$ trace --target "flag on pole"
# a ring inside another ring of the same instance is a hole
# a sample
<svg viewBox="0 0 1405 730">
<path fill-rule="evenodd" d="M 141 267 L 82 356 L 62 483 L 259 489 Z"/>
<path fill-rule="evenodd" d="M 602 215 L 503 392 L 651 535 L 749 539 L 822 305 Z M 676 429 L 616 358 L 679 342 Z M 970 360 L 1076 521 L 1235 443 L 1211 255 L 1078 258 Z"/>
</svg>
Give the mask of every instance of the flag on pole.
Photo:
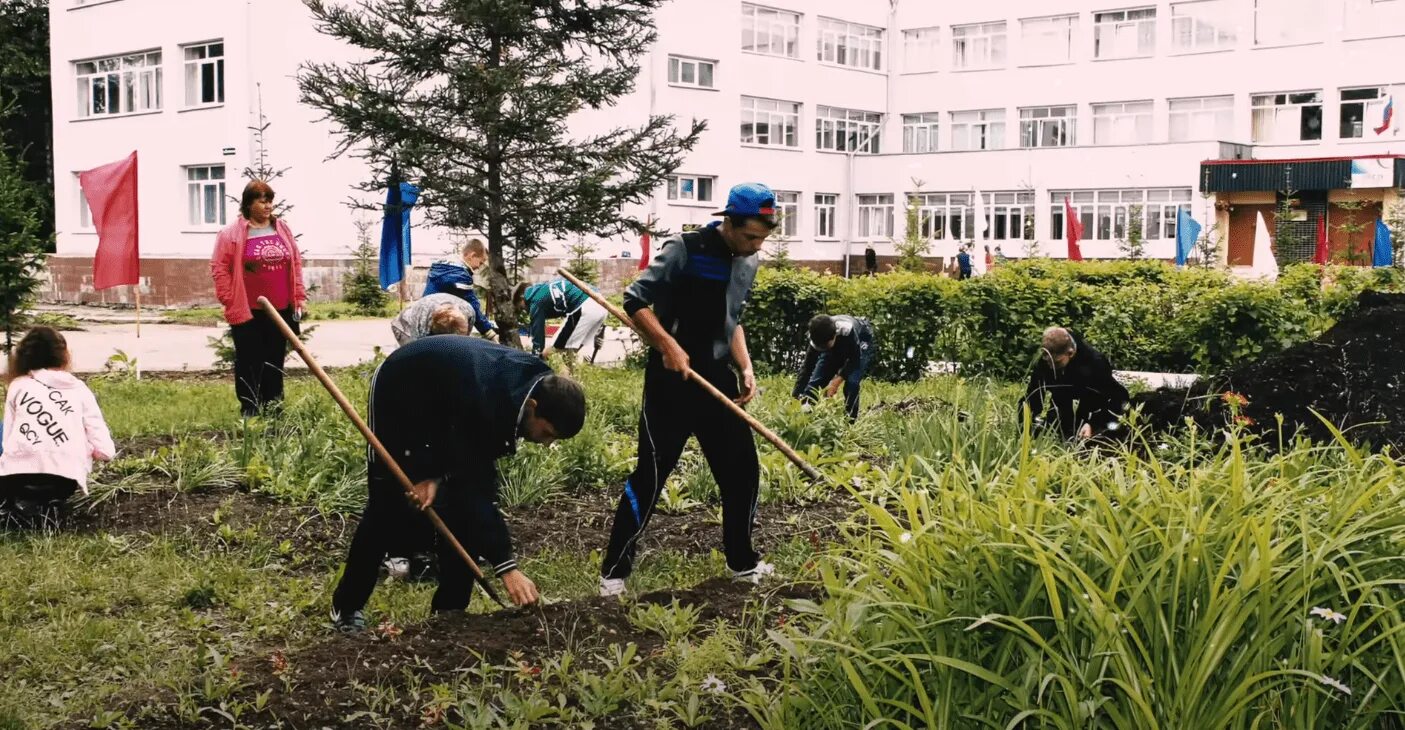
<svg viewBox="0 0 1405 730">
<path fill-rule="evenodd" d="M 1318 217 L 1316 237 L 1316 247 L 1313 262 L 1319 265 L 1326 265 L 1329 260 L 1329 253 L 1328 238 L 1326 224 L 1326 214 Z"/>
<path fill-rule="evenodd" d="M 989 223 L 983 195 L 979 189 L 974 189 L 974 206 L 975 230 L 972 238 L 974 242 L 973 249 L 970 253 L 973 271 L 977 275 L 984 275 L 986 271 L 985 260 L 982 242 L 987 239 L 989 231 Z"/>
<path fill-rule="evenodd" d="M 1373 267 L 1387 267 L 1393 265 L 1394 257 L 1390 230 L 1384 221 L 1378 220 L 1376 226 L 1373 254 Z"/>
<path fill-rule="evenodd" d="M 1192 218 L 1188 208 L 1182 207 L 1178 212 L 1176 232 L 1176 256 L 1175 261 L 1176 265 L 1182 267 L 1186 265 L 1190 254 L 1199 238 L 1202 226 Z"/>
<path fill-rule="evenodd" d="M 1278 266 L 1272 248 L 1272 239 L 1262 213 L 1256 217 L 1256 235 L 1251 270 L 1253 276 L 1270 280 L 1276 280 L 1278 276 Z"/>
<path fill-rule="evenodd" d="M 1383 134 L 1391 128 L 1393 117 L 1393 96 L 1388 98 L 1382 112 L 1382 124 L 1374 129 L 1375 134 L 1379 136 Z"/>
<path fill-rule="evenodd" d="M 405 182 L 393 182 L 388 188 L 383 223 L 379 264 L 379 282 L 382 288 L 388 288 L 403 279 L 411 257 L 410 215 L 420 192 L 418 186 Z"/>
<path fill-rule="evenodd" d="M 638 268 L 641 272 L 648 267 L 650 259 L 650 250 L 651 236 L 647 230 L 641 234 L 640 242 L 641 252 L 640 262 Z"/>
<path fill-rule="evenodd" d="M 126 284 L 136 285 L 139 281 L 138 169 L 135 150 L 125 159 L 80 173 L 80 186 L 88 204 L 99 241 L 94 260 L 93 273 L 94 288 L 99 290 Z"/>
<path fill-rule="evenodd" d="M 1067 249 L 1067 259 L 1074 261 L 1082 261 L 1083 258 L 1079 244 L 1084 232 L 1082 224 L 1066 196 L 1065 201 L 1065 214 Z"/>
</svg>

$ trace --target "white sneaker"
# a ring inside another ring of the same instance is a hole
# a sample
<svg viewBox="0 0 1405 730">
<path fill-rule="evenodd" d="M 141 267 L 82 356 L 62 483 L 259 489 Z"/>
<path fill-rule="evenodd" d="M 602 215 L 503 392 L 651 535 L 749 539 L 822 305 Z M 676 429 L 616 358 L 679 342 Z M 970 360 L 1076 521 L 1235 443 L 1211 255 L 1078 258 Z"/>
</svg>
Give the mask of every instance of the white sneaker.
<svg viewBox="0 0 1405 730">
<path fill-rule="evenodd" d="M 617 579 L 600 577 L 600 597 L 615 597 L 623 595 L 626 591 L 626 587 L 624 579 Z"/>
<path fill-rule="evenodd" d="M 734 580 L 757 584 L 761 583 L 763 580 L 774 577 L 776 572 L 774 565 L 764 561 L 758 560 L 754 568 L 746 571 L 737 571 L 733 573 Z"/>
<path fill-rule="evenodd" d="M 388 572 L 388 576 L 390 580 L 402 580 L 409 574 L 410 562 L 407 558 L 390 558 L 385 561 L 385 566 Z"/>
</svg>

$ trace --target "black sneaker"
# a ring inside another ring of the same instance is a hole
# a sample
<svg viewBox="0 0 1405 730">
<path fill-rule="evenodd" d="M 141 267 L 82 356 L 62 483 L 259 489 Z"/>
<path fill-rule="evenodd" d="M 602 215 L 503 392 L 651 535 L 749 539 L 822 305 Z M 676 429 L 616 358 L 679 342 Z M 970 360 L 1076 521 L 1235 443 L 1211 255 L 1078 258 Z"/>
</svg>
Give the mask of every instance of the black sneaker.
<svg viewBox="0 0 1405 730">
<path fill-rule="evenodd" d="M 366 626 L 366 622 L 364 612 L 359 610 L 343 615 L 338 609 L 333 608 L 330 614 L 331 620 L 335 629 L 344 633 L 355 633 L 365 630 Z"/>
</svg>

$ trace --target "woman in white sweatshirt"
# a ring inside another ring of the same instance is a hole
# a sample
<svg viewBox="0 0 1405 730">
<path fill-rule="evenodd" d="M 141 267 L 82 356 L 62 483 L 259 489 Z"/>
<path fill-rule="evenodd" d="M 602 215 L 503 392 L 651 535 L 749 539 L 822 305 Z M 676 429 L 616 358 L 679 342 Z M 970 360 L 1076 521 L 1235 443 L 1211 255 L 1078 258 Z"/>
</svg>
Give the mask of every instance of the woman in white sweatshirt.
<svg viewBox="0 0 1405 730">
<path fill-rule="evenodd" d="M 116 449 L 94 395 L 83 382 L 69 372 L 70 358 L 65 339 L 50 327 L 35 327 L 20 341 L 12 357 L 4 409 L 3 451 L 0 455 L 0 508 L 26 513 L 44 504 L 65 500 L 78 490 L 88 494 L 87 481 L 94 460 L 111 460 Z"/>
</svg>

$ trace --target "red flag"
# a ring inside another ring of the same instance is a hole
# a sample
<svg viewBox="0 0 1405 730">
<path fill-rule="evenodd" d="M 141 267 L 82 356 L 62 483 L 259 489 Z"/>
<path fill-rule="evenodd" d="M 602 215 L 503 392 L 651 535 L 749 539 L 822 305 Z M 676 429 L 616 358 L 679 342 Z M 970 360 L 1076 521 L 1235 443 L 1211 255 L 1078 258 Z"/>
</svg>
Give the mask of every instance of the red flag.
<svg viewBox="0 0 1405 730">
<path fill-rule="evenodd" d="M 1314 258 L 1314 263 L 1321 265 L 1327 265 L 1329 258 L 1329 254 L 1328 239 L 1325 216 L 1325 214 L 1318 219 L 1316 246 Z"/>
<path fill-rule="evenodd" d="M 1067 259 L 1078 262 L 1083 260 L 1079 244 L 1084 232 L 1083 227 L 1075 211 L 1071 207 L 1068 197 L 1066 195 L 1065 200 L 1066 234 L 1067 244 Z"/>
<path fill-rule="evenodd" d="M 94 260 L 94 289 L 103 289 L 125 284 L 138 284 L 139 277 L 137 178 L 137 155 L 135 151 L 125 159 L 80 173 L 80 185 L 88 203 L 94 225 L 98 234 L 99 242 Z"/>
<path fill-rule="evenodd" d="M 638 268 L 641 271 L 647 268 L 650 260 L 650 234 L 646 232 L 641 235 L 640 244 L 642 249 L 640 262 Z"/>
</svg>

